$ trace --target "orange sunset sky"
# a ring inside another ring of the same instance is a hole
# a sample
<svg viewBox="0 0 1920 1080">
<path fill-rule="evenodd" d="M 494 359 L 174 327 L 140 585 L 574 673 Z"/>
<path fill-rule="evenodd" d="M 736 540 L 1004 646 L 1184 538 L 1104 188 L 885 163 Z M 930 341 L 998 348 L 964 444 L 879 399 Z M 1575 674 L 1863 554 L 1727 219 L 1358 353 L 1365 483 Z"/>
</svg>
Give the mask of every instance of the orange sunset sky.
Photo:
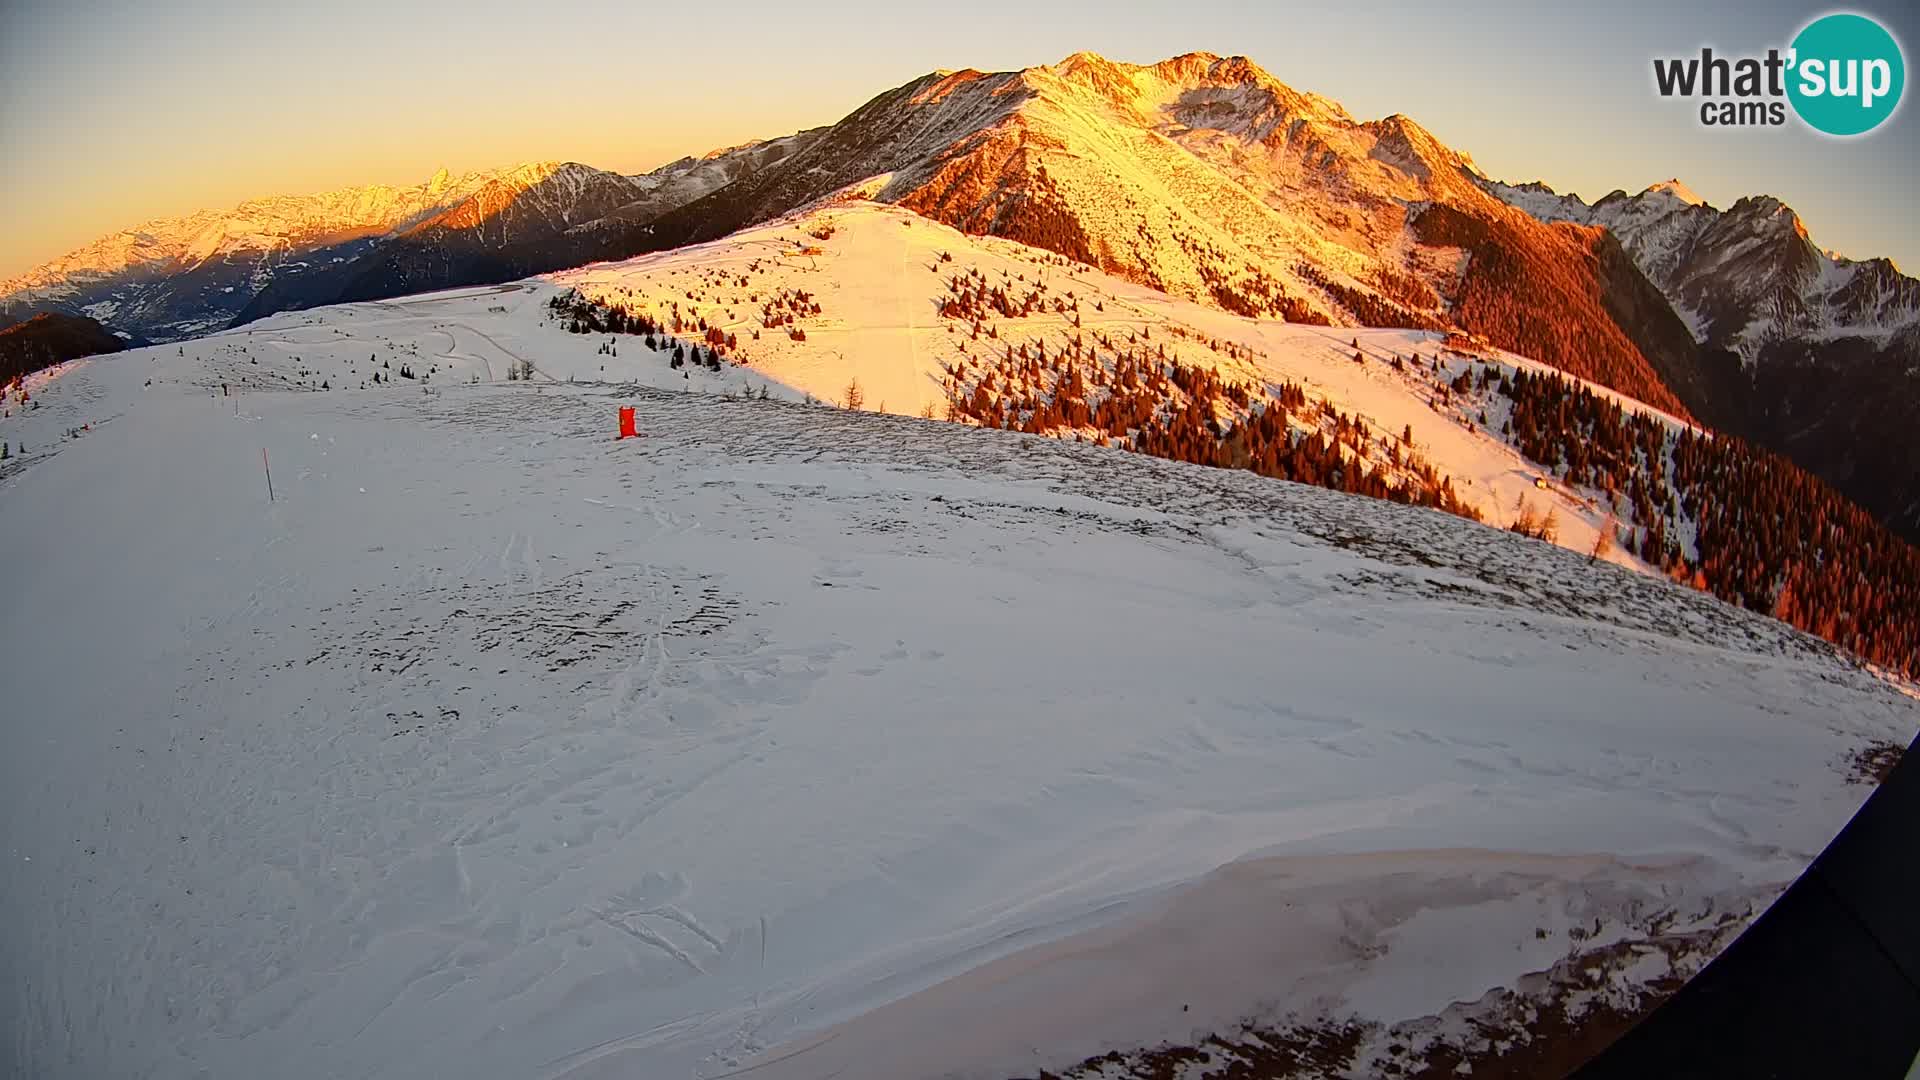
<svg viewBox="0 0 1920 1080">
<path fill-rule="evenodd" d="M 1851 256 L 1891 255 L 1909 270 L 1920 263 L 1920 230 L 1908 206 L 1919 142 L 1911 107 L 1866 139 L 1827 140 L 1798 127 L 1730 132 L 1702 129 L 1690 106 L 1654 96 L 1650 58 L 1715 48 L 1764 52 L 1825 8 L 1779 4 L 1605 5 L 1565 13 L 1531 5 L 1489 4 L 1463 15 L 1438 5 L 1351 3 L 1313 12 L 1255 3 L 1100 4 L 987 2 L 934 7 L 895 3 L 588 4 L 344 2 L 322 5 L 12 1 L 0 6 L 0 158 L 0 275 L 13 274 L 120 227 L 262 195 L 377 183 L 416 184 L 443 166 L 456 172 L 554 158 L 636 173 L 683 155 L 834 121 L 874 94 L 936 67 L 998 69 L 1053 62 L 1081 48 L 1140 63 L 1191 50 L 1247 54 L 1285 83 L 1336 98 L 1362 119 L 1404 111 L 1502 180 L 1540 180 L 1590 198 L 1676 176 L 1717 206 L 1749 193 L 1776 194 L 1800 211 L 1820 244 Z M 1908 41 L 1915 15 L 1870 10 Z"/>
</svg>

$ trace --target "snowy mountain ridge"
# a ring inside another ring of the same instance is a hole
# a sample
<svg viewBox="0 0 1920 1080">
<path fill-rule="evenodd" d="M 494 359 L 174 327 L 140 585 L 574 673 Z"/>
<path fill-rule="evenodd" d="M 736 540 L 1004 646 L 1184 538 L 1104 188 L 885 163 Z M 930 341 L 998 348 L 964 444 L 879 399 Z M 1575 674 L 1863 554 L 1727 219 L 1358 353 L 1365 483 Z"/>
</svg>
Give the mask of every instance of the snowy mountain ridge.
<svg viewBox="0 0 1920 1080">
<path fill-rule="evenodd" d="M 1247 59 L 1195 52 L 1150 65 L 1120 64 L 1084 51 L 1053 65 L 993 74 L 967 70 L 933 73 L 875 98 L 754 188 L 682 209 L 687 218 L 711 217 L 698 232 L 702 238 L 784 213 L 875 176 L 886 178 L 874 195 L 962 228 L 1024 238 L 1188 298 L 1209 299 L 1214 265 L 1238 255 L 1302 295 L 1304 310 L 1351 320 L 1351 315 L 1286 261 L 1290 251 L 1338 274 L 1345 265 L 1362 274 L 1382 264 L 1383 246 L 1355 233 L 1331 233 L 1318 218 L 1341 215 L 1325 206 L 1356 193 L 1368 199 L 1424 200 L 1445 194 L 1480 198 L 1457 174 L 1468 163 L 1403 116 L 1359 125 L 1335 101 L 1291 90 Z M 1051 214 L 1060 214 L 1062 235 L 1048 235 Z"/>
<path fill-rule="evenodd" d="M 1890 258 L 1849 259 L 1817 246 L 1799 215 L 1779 200 L 1765 195 L 1744 197 L 1724 210 L 1711 206 L 1675 179 L 1656 184 L 1633 196 L 1618 189 L 1591 204 L 1537 182 L 1515 186 L 1483 179 L 1485 189 L 1543 220 L 1601 226 L 1614 233 L 1642 271 L 1666 294 L 1705 347 L 1735 351 L 1747 365 L 1753 363 L 1767 344 L 1785 339 L 1859 337 L 1882 343 L 1920 327 L 1920 281 L 1900 273 Z"/>
<path fill-rule="evenodd" d="M 234 207 L 142 222 L 0 283 L 0 316 L 23 318 L 43 308 L 89 314 L 117 328 L 156 340 L 173 340 L 223 328 L 265 294 L 330 298 L 367 270 L 363 258 L 399 239 L 420 246 L 443 242 L 513 252 L 537 262 L 545 252 L 573 247 L 561 239 L 569 231 L 600 219 L 642 220 L 711 191 L 765 161 L 776 160 L 806 132 L 672 163 L 642 176 L 626 176 L 574 162 L 544 161 L 454 176 L 444 169 L 420 184 L 399 188 L 382 185 L 248 200 Z"/>
<path fill-rule="evenodd" d="M 552 171 L 559 163 L 530 163 L 504 170 L 466 173 L 456 178 L 443 168 L 423 183 L 402 188 L 380 185 L 341 188 L 307 195 L 275 195 L 246 200 L 228 210 L 202 210 L 186 216 L 153 219 L 109 235 L 61 257 L 0 282 L 0 298 L 30 292 L 43 299 L 58 299 L 75 294 L 91 281 L 132 270 L 159 272 L 189 268 L 219 255 L 310 246 L 348 238 L 355 233 L 385 233 L 458 203 L 491 182 L 516 182 L 525 185 Z"/>
</svg>

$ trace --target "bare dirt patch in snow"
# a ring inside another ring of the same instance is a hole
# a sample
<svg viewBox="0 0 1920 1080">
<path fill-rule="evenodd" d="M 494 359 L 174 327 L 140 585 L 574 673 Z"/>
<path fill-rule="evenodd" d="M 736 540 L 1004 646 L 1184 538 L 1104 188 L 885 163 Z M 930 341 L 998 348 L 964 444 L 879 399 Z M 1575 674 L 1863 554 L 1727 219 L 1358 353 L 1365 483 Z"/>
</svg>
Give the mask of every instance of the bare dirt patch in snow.
<svg viewBox="0 0 1920 1080">
<path fill-rule="evenodd" d="M 1860 784 L 1877 785 L 1884 782 L 1903 758 L 1906 748 L 1894 742 L 1884 741 L 1873 743 L 1861 748 L 1852 755 L 1849 761 L 1849 779 Z"/>
<path fill-rule="evenodd" d="M 1428 1080 L 1468 1076 L 1483 1080 L 1530 1080 L 1571 1074 L 1667 1000 L 1739 931 L 1737 920 L 1727 916 L 1702 928 L 1674 929 L 1671 917 L 1652 920 L 1634 938 L 1574 951 L 1549 968 L 1433 1016 L 1386 1025 L 1361 1018 L 1306 1020 L 1280 1025 L 1249 1022 L 1186 1045 L 1110 1052 L 1060 1072 L 1039 1072 L 1039 1080 L 1180 1080 L 1200 1076 L 1229 1080 L 1336 1080 L 1356 1075 Z"/>
</svg>

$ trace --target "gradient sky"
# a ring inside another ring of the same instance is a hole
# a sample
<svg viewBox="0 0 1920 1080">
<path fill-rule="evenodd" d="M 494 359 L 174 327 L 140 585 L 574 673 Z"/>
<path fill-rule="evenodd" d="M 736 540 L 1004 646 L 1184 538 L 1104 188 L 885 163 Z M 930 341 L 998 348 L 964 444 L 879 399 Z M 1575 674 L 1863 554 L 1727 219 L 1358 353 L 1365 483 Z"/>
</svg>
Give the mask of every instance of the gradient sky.
<svg viewBox="0 0 1920 1080">
<path fill-rule="evenodd" d="M 1696 54 L 1702 44 L 1738 54 L 1765 52 L 1828 6 L 1778 3 L 1617 3 L 1560 10 L 1524 3 L 1488 3 L 1467 14 L 1437 4 L 1346 2 L 1308 9 L 1203 0 L 1132 5 L 985 0 L 956 4 L 786 2 L 565 3 L 334 0 L 324 4 L 0 0 L 0 275 L 14 273 L 121 227 L 259 195 L 374 183 L 417 184 L 442 165 L 456 171 L 566 158 L 630 173 L 683 155 L 835 121 L 875 94 L 935 68 L 1007 69 L 1054 62 L 1081 48 L 1137 63 L 1195 50 L 1247 55 L 1288 85 L 1334 97 L 1362 120 L 1403 111 L 1502 180 L 1539 179 L 1590 198 L 1676 176 L 1718 207 L 1748 193 L 1773 193 L 1799 210 L 1819 244 L 1855 257 L 1890 255 L 1910 273 L 1920 269 L 1920 223 L 1913 210 L 1920 121 L 1911 102 L 1870 137 L 1831 141 L 1799 127 L 1714 131 L 1698 124 L 1696 107 L 1653 94 L 1650 58 Z M 1856 6 L 1892 28 L 1913 63 L 1920 22 L 1914 5 Z"/>
</svg>

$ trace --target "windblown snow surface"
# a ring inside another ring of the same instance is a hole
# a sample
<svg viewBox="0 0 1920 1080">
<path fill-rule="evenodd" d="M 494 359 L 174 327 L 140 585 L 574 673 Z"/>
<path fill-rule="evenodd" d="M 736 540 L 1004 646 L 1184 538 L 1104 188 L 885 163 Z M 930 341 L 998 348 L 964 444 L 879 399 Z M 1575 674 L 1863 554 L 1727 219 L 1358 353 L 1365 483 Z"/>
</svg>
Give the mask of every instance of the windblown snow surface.
<svg viewBox="0 0 1920 1080">
<path fill-rule="evenodd" d="M 1245 1022 L 1454 1020 L 1587 948 L 1693 927 L 1720 943 L 1799 873 L 1865 797 L 1843 765 L 1864 744 L 1913 736 L 1916 703 L 1810 638 L 1661 580 L 1436 513 L 1068 442 L 804 404 L 749 368 L 684 378 L 633 345 L 615 361 L 533 315 L 557 286 L 535 283 L 288 315 L 226 335 L 68 364 L 29 381 L 36 407 L 0 420 L 0 436 L 29 452 L 0 466 L 0 696 L 1 1024 L 9 1069 L 37 1077 L 880 1077 L 1029 1075 L 1115 1049 L 1191 1040 Z M 1670 955 L 1652 948 L 1608 976 L 1623 991 L 1669 972 Z M 368 356 L 436 374 L 363 392 Z M 643 438 L 611 439 L 621 404 L 638 405 Z M 541 381 L 496 384 L 523 357 Z"/>
</svg>

